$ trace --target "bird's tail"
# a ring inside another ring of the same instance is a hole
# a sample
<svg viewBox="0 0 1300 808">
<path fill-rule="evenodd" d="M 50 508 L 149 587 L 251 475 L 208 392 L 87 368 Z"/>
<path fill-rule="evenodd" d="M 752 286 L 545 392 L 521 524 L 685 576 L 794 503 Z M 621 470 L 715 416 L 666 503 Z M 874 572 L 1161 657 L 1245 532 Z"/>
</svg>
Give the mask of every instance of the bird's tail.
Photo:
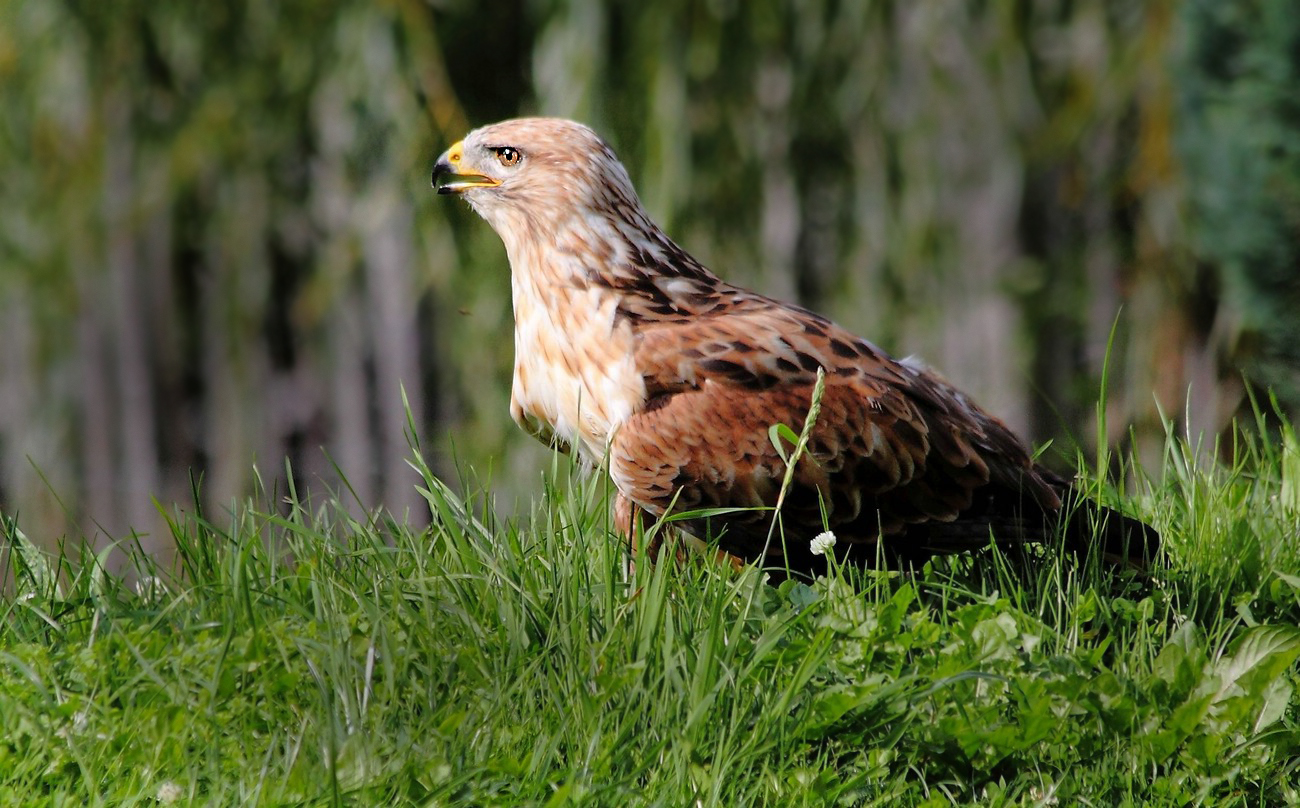
<svg viewBox="0 0 1300 808">
<path fill-rule="evenodd" d="M 1115 565 L 1132 566 L 1144 569 L 1153 564 L 1159 551 L 1160 535 L 1154 528 L 1142 521 L 1100 504 L 1083 492 L 1070 485 L 1062 494 L 1062 513 L 1067 521 L 1064 530 L 1067 548 L 1082 556 L 1100 550 L 1102 560 Z"/>
</svg>

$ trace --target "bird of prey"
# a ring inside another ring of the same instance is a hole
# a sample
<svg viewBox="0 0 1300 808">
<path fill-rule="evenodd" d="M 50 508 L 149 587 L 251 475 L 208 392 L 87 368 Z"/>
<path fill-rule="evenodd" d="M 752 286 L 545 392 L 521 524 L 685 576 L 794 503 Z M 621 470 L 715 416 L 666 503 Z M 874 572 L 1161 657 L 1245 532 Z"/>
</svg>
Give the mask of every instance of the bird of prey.
<svg viewBox="0 0 1300 808">
<path fill-rule="evenodd" d="M 511 270 L 515 349 L 511 415 L 527 432 L 607 467 L 616 488 L 615 525 L 633 541 L 642 514 L 699 513 L 674 524 L 736 558 L 786 572 L 815 574 L 825 570 L 824 542 L 810 542 L 828 528 L 836 536 L 832 551 L 841 562 L 908 561 L 1000 543 L 1036 542 L 1058 536 L 1081 548 L 1097 543 L 1108 558 L 1140 562 L 1154 555 L 1159 536 L 1147 525 L 1095 504 L 1032 459 L 1027 447 L 1005 425 L 918 361 L 898 360 L 818 314 L 727 283 L 678 246 L 649 218 L 616 154 L 591 128 L 562 118 L 520 118 L 477 128 L 438 157 L 431 179 L 439 194 L 458 194 L 494 228 L 504 242 Z M 819 411 L 782 503 L 779 535 L 770 530 L 787 463 L 773 442 L 771 427 L 779 423 L 801 432 L 820 371 L 825 376 Z"/>
</svg>

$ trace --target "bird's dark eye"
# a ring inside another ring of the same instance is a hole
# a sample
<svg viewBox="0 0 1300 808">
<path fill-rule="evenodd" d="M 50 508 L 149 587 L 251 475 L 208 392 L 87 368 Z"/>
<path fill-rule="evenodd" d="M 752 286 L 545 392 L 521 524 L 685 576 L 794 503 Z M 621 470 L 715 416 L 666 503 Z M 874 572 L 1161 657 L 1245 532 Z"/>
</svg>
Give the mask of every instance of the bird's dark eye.
<svg viewBox="0 0 1300 808">
<path fill-rule="evenodd" d="M 522 156 L 520 152 L 516 149 L 511 147 L 501 147 L 494 150 L 500 163 L 504 166 L 511 167 L 519 163 Z"/>
</svg>

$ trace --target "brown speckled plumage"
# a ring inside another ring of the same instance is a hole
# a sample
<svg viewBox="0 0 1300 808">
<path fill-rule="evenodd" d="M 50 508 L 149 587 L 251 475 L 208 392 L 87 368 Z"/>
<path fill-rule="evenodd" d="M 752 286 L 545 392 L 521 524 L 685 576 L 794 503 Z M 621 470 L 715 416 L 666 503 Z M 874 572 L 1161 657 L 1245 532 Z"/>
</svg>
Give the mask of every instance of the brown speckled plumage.
<svg viewBox="0 0 1300 808">
<path fill-rule="evenodd" d="M 1067 482 L 1033 462 L 1024 444 L 999 421 L 928 369 L 909 361 L 901 362 L 815 313 L 725 283 L 675 244 L 645 214 L 625 170 L 609 147 L 588 127 L 565 120 L 538 118 L 507 121 L 475 130 L 441 157 L 433 175 L 441 193 L 461 193 L 503 238 L 511 265 L 516 354 L 511 413 L 531 434 L 576 449 L 594 465 L 606 461 L 619 494 L 618 521 L 629 532 L 637 509 L 659 516 L 668 509 L 772 506 L 785 469 L 769 438 L 769 427 L 780 422 L 801 430 L 819 367 L 826 375 L 822 409 L 782 511 L 785 539 L 765 548 L 770 515 L 750 510 L 683 524 L 696 536 L 714 535 L 723 551 L 747 560 L 809 573 L 822 567 L 807 545 L 826 523 L 837 534 L 836 555 L 859 562 L 875 559 L 879 542 L 890 558 L 917 558 L 1004 542 L 1037 541 L 1054 534 L 1061 513 L 1069 511 L 1066 539 L 1082 542 L 1094 535 L 1089 516 L 1104 515 L 1103 549 L 1138 559 L 1152 555 L 1158 540 L 1151 528 L 1075 497 Z"/>
</svg>

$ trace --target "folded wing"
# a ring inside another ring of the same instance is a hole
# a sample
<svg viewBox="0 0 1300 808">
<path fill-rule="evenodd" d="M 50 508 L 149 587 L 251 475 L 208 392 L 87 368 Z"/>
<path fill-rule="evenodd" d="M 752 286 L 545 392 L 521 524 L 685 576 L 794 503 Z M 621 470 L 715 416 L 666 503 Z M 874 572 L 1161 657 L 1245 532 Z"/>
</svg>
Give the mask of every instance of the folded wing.
<svg viewBox="0 0 1300 808">
<path fill-rule="evenodd" d="M 610 469 L 622 495 L 654 515 L 704 508 L 771 508 L 775 504 L 786 466 L 768 438 L 770 426 L 781 422 L 799 433 L 810 406 L 818 367 L 826 372 L 824 394 L 805 457 L 797 465 L 782 511 L 784 545 L 778 540 L 767 546 L 770 510 L 756 510 L 686 524 L 691 533 L 717 535 L 722 549 L 746 559 L 769 563 L 803 568 L 815 563 L 807 553 L 807 542 L 827 525 L 837 533 L 839 555 L 866 559 L 875 554 L 878 541 L 892 555 L 921 556 L 987 545 L 991 528 L 1017 540 L 1042 538 L 1045 514 L 1056 513 L 1062 482 L 1036 466 L 1004 425 L 968 402 L 959 392 L 923 368 L 892 360 L 869 343 L 808 312 L 753 295 L 726 309 L 687 320 L 641 325 L 636 360 L 647 385 L 648 405 L 621 426 L 611 444 Z"/>
</svg>

